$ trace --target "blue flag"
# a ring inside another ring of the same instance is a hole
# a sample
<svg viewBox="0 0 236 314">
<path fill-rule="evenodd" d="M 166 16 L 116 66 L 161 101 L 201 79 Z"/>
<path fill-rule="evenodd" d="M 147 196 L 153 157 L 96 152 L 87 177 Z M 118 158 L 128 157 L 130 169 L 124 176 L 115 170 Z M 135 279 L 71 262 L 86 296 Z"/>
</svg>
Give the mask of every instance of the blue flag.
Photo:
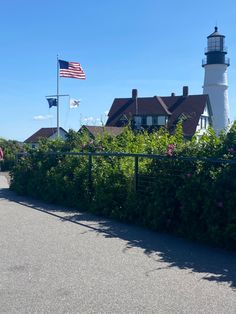
<svg viewBox="0 0 236 314">
<path fill-rule="evenodd" d="M 49 104 L 49 108 L 51 108 L 53 106 L 57 106 L 57 99 L 55 98 L 47 98 Z"/>
</svg>

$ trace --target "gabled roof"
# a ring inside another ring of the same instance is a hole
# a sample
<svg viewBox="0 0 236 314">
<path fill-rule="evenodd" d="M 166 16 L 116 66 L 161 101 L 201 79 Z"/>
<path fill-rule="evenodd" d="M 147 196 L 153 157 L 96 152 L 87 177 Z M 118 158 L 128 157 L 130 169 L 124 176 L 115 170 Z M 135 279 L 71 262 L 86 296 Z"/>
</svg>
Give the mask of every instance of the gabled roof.
<svg viewBox="0 0 236 314">
<path fill-rule="evenodd" d="M 80 129 L 80 131 L 85 129 L 86 130 L 95 138 L 99 135 L 102 135 L 107 134 L 112 136 L 116 136 L 120 135 L 123 131 L 123 129 L 122 127 L 98 126 L 93 126 L 83 125 Z"/>
<path fill-rule="evenodd" d="M 207 38 L 214 37 L 225 37 L 225 36 L 220 34 L 218 31 L 218 27 L 215 27 L 215 29 L 213 33 L 212 33 L 208 36 L 207 37 Z"/>
<path fill-rule="evenodd" d="M 50 128 L 42 128 L 40 129 L 24 141 L 26 143 L 38 143 L 40 139 L 45 138 L 49 138 L 58 132 L 56 127 L 52 127 Z M 67 133 L 64 129 L 60 127 L 60 131 Z"/>
<path fill-rule="evenodd" d="M 166 104 L 169 109 L 172 113 L 169 119 L 168 123 L 168 127 L 171 129 L 177 124 L 179 119 L 182 118 L 183 124 L 183 131 L 185 136 L 193 136 L 196 130 L 200 117 L 203 113 L 206 105 L 209 106 L 209 95 L 199 94 L 201 95 L 190 95 L 185 97 L 183 96 L 174 96 L 175 100 L 171 99 L 173 97 L 161 97 Z"/>
<path fill-rule="evenodd" d="M 208 106 L 210 115 L 212 115 L 210 105 L 209 96 L 204 94 L 196 95 L 188 95 L 188 87 L 184 87 L 182 96 L 177 96 L 173 95 L 169 96 L 140 97 L 134 98 L 135 97 L 127 98 L 115 98 L 108 114 L 108 118 L 106 126 L 120 126 L 120 121 L 125 115 L 129 121 L 136 115 L 152 116 L 155 115 L 164 115 L 169 117 L 168 122 L 168 127 L 170 131 L 175 129 L 174 128 L 181 117 L 183 121 L 183 131 L 185 136 L 193 136 L 196 131 L 199 120 L 204 111 L 206 105 Z M 137 107 L 136 104 L 136 98 L 137 100 Z"/>
<path fill-rule="evenodd" d="M 163 101 L 160 97 L 155 96 L 153 97 L 147 97 L 137 98 L 137 107 L 136 104 L 136 100 L 133 98 L 116 98 L 113 103 L 108 114 L 108 118 L 106 126 L 115 126 L 117 121 L 124 115 L 129 119 L 137 113 L 140 115 L 171 115 L 168 109 Z"/>
</svg>

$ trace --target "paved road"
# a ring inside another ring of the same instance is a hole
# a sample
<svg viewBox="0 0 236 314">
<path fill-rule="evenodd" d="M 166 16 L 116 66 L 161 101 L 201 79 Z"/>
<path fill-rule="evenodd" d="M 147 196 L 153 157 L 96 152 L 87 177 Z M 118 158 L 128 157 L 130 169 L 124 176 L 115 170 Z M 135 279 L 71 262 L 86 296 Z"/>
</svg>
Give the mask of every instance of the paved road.
<svg viewBox="0 0 236 314">
<path fill-rule="evenodd" d="M 181 239 L 114 222 L 109 220 L 99 219 L 91 215 L 80 213 L 65 212 L 65 208 L 58 208 L 20 197 L 16 196 L 7 189 L 8 185 L 4 177 L 0 175 L 0 313 L 136 313 L 217 313 L 221 314 L 236 313 L 236 254 L 195 244 Z"/>
</svg>

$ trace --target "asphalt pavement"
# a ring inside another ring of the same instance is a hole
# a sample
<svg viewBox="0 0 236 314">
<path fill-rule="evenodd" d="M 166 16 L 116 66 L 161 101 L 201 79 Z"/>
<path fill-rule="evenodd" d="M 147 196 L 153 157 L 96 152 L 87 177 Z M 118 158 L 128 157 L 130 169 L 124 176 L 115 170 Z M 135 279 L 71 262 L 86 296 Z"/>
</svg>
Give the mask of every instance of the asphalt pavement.
<svg viewBox="0 0 236 314">
<path fill-rule="evenodd" d="M 0 313 L 108 313 L 203 313 L 236 314 L 236 257 L 235 253 L 198 244 L 173 236 L 152 232 L 145 229 L 120 223 L 81 212 L 74 212 L 66 208 L 50 205 L 28 198 L 20 197 L 9 191 L 7 179 L 0 175 Z"/>
</svg>

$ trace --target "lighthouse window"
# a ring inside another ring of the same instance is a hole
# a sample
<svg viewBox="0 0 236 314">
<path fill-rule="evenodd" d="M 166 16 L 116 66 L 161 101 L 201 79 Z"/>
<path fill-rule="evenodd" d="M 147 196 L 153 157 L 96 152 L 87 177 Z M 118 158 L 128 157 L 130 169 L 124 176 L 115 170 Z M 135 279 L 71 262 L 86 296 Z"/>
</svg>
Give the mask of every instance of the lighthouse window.
<svg viewBox="0 0 236 314">
<path fill-rule="evenodd" d="M 221 38 L 219 37 L 211 37 L 209 38 L 208 39 L 208 51 L 220 51 L 221 49 Z"/>
</svg>

